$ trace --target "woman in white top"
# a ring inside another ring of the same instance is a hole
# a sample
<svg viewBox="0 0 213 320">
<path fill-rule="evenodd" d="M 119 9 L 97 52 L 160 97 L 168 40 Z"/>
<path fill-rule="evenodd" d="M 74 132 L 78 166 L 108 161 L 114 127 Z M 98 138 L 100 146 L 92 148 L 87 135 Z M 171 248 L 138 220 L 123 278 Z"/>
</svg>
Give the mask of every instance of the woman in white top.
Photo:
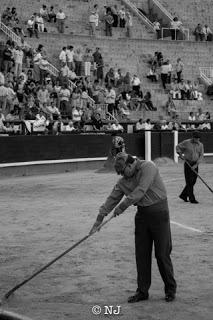
<svg viewBox="0 0 213 320">
<path fill-rule="evenodd" d="M 121 28 L 125 28 L 126 18 L 126 14 L 125 9 L 126 8 L 122 7 L 121 8 L 119 11 L 119 21 L 120 19 L 119 25 Z"/>
<path fill-rule="evenodd" d="M 175 17 L 171 23 L 171 27 L 170 28 L 171 32 L 171 36 L 172 40 L 178 40 L 179 36 L 179 31 L 182 25 L 182 22 L 177 19 L 179 18 Z"/>
</svg>

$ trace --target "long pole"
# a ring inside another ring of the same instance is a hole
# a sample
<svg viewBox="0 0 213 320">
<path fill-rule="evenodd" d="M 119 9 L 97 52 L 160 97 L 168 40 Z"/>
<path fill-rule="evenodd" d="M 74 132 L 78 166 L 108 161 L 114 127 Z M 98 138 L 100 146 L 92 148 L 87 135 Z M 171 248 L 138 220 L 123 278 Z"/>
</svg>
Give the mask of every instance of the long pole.
<svg viewBox="0 0 213 320">
<path fill-rule="evenodd" d="M 210 191 L 212 194 L 213 192 L 213 190 L 204 180 L 198 173 L 196 170 L 194 170 L 187 160 L 184 159 L 184 160 L 190 168 L 198 177 L 206 186 Z"/>
<path fill-rule="evenodd" d="M 21 287 L 23 286 L 45 270 L 68 253 L 83 242 L 90 237 L 95 233 L 98 231 L 111 220 L 114 216 L 112 215 L 110 218 L 105 221 L 93 232 L 87 235 L 81 239 L 69 248 L 63 252 L 55 258 L 41 268 L 30 276 L 18 284 L 10 290 L 4 295 L 3 299 L 8 299 L 11 295 L 13 293 Z"/>
</svg>

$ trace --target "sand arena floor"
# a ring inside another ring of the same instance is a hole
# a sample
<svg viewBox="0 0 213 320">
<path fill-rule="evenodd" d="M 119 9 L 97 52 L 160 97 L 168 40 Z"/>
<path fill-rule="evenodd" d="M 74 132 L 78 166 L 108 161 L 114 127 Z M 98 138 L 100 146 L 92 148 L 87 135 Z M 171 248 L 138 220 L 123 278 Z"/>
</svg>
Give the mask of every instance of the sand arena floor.
<svg viewBox="0 0 213 320">
<path fill-rule="evenodd" d="M 213 320 L 213 196 L 201 181 L 197 182 L 195 190 L 199 204 L 195 205 L 182 202 L 177 196 L 184 184 L 182 164 L 159 167 L 168 191 L 173 241 L 173 251 L 172 256 L 178 287 L 177 298 L 175 302 L 169 304 L 164 301 L 163 283 L 158 272 L 155 259 L 153 257 L 153 277 L 149 300 L 135 304 L 127 304 L 127 298 L 136 290 L 136 275 L 134 251 L 134 218 L 135 206 L 128 209 L 125 214 L 109 222 L 106 226 L 30 282 L 16 292 L 1 308 L 19 313 L 35 320 L 66 320 L 70 319 L 83 320 L 112 318 L 126 320 Z M 0 227 L 1 247 L 0 264 L 0 296 L 2 297 L 7 291 L 61 253 L 87 234 L 95 219 L 100 205 L 111 190 L 113 183 L 119 178 L 113 173 L 98 173 L 93 170 L 52 175 L 1 179 L 0 184 L 1 222 Z M 213 187 L 213 164 L 204 164 L 200 166 L 200 175 Z M 112 305 L 115 311 L 121 310 L 118 315 L 104 314 L 105 306 Z M 102 308 L 101 314 L 94 315 L 91 308 L 96 305 Z"/>
</svg>

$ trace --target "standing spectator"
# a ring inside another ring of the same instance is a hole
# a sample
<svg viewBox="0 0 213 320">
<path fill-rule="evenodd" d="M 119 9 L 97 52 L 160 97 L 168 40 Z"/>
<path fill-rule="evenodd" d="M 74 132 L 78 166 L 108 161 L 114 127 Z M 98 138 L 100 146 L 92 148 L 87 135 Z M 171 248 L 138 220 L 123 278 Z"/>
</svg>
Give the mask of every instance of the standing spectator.
<svg viewBox="0 0 213 320">
<path fill-rule="evenodd" d="M 67 64 L 70 70 L 74 70 L 75 69 L 74 66 L 74 47 L 70 45 L 70 46 L 67 47 L 66 52 L 67 60 Z"/>
<path fill-rule="evenodd" d="M 67 48 L 65 47 L 63 47 L 61 53 L 60 51 L 59 57 L 60 65 L 62 65 L 66 64 L 67 60 L 67 51 L 66 53 Z"/>
<path fill-rule="evenodd" d="M 45 78 L 47 74 L 47 67 L 49 63 L 48 63 L 47 59 L 47 55 L 45 51 L 43 51 L 42 56 L 42 57 L 39 62 L 40 76 L 40 83 L 43 84 L 45 83 Z"/>
<path fill-rule="evenodd" d="M 11 70 L 13 63 L 13 57 L 12 48 L 8 42 L 7 42 L 4 50 L 3 51 L 3 66 L 4 74 L 6 74 Z"/>
<path fill-rule="evenodd" d="M 160 39 L 161 37 L 161 29 L 160 22 L 158 21 L 154 21 L 153 24 L 154 31 L 156 32 L 157 39 Z"/>
<path fill-rule="evenodd" d="M 136 74 L 133 76 L 132 83 L 132 90 L 134 90 L 137 96 L 138 95 L 139 97 L 140 87 L 141 82 L 139 78 Z"/>
<path fill-rule="evenodd" d="M 31 17 L 27 22 L 27 29 L 29 33 L 29 37 L 32 37 L 33 35 L 34 33 L 37 39 L 38 37 L 38 31 L 35 27 L 35 17 L 33 14 Z"/>
<path fill-rule="evenodd" d="M 64 84 L 61 89 L 59 94 L 60 100 L 60 110 L 61 112 L 66 114 L 70 112 L 70 105 L 69 101 L 70 99 L 71 93 L 69 89 L 67 84 Z"/>
<path fill-rule="evenodd" d="M 132 38 L 132 32 L 133 20 L 131 15 L 129 11 L 126 13 L 126 35 L 128 38 Z"/>
<path fill-rule="evenodd" d="M 181 99 L 184 100 L 186 99 L 186 91 L 187 93 L 185 81 L 182 79 L 180 83 L 178 85 L 181 95 Z"/>
<path fill-rule="evenodd" d="M 169 64 L 169 60 L 168 60 L 162 64 L 161 69 L 161 78 L 162 84 L 164 89 L 166 89 L 166 84 L 168 83 L 168 79 L 171 79 L 171 64 Z"/>
<path fill-rule="evenodd" d="M 41 9 L 40 7 L 40 12 L 39 12 L 42 18 L 46 20 L 47 21 L 48 21 L 48 17 L 49 19 L 48 14 L 48 10 L 46 5 L 42 5 Z"/>
<path fill-rule="evenodd" d="M 83 54 L 84 68 L 84 74 L 86 77 L 91 75 L 91 69 L 94 59 L 93 61 L 93 57 L 91 49 L 87 48 L 86 49 L 84 56 Z"/>
<path fill-rule="evenodd" d="M 112 36 L 112 26 L 114 21 L 111 11 L 112 10 L 108 8 L 106 12 L 106 15 L 104 17 L 105 24 L 105 28 L 106 36 Z"/>
<path fill-rule="evenodd" d="M 92 11 L 91 12 L 89 18 L 90 30 L 90 34 L 91 36 L 95 36 L 96 34 L 96 28 L 98 27 L 99 21 L 99 17 L 98 6 L 99 5 L 95 4 Z"/>
<path fill-rule="evenodd" d="M 83 55 L 81 49 L 82 48 L 77 48 L 74 54 L 75 71 L 75 72 L 77 76 L 81 76 L 82 74 L 83 57 Z"/>
<path fill-rule="evenodd" d="M 119 11 L 119 24 L 120 28 L 125 28 L 126 20 L 126 14 L 124 6 L 123 5 Z"/>
<path fill-rule="evenodd" d="M 100 52 L 100 48 L 98 47 L 96 47 L 96 51 L 93 53 L 94 67 L 95 72 L 95 76 L 98 81 L 101 80 L 102 83 L 103 81 L 103 67 L 104 65 L 103 58 Z"/>
<path fill-rule="evenodd" d="M 113 27 L 117 27 L 118 25 L 118 10 L 117 5 L 113 5 L 111 8 L 111 10 L 114 22 L 113 23 Z"/>
<path fill-rule="evenodd" d="M 35 18 L 35 25 L 37 25 L 37 28 L 38 32 L 44 32 L 44 20 L 41 14 L 39 13 L 38 13 Z"/>
<path fill-rule="evenodd" d="M 42 107 L 45 103 L 46 105 L 48 101 L 50 97 L 49 98 L 49 93 L 45 85 L 42 85 L 40 89 L 38 90 L 37 97 L 39 102 L 39 106 Z"/>
<path fill-rule="evenodd" d="M 105 103 L 107 104 L 108 112 L 113 115 L 115 111 L 115 103 L 116 95 L 115 91 L 111 85 L 108 85 L 107 89 L 106 90 Z"/>
<path fill-rule="evenodd" d="M 59 10 L 56 15 L 56 17 L 58 25 L 58 29 L 59 33 L 64 33 L 65 24 L 66 16 L 64 12 L 63 13 L 62 9 L 59 9 Z"/>
<path fill-rule="evenodd" d="M 171 30 L 171 36 L 172 40 L 178 40 L 179 36 L 180 29 L 182 25 L 182 22 L 179 20 L 178 19 L 176 16 L 173 20 L 172 22 L 171 20 L 170 32 Z"/>
<path fill-rule="evenodd" d="M 15 65 L 14 72 L 15 77 L 18 77 L 20 74 L 22 70 L 23 58 L 24 54 L 22 49 L 20 48 L 22 47 L 16 46 L 16 50 L 15 48 L 13 56 L 14 57 L 14 61 Z"/>
<path fill-rule="evenodd" d="M 33 77 L 36 82 L 39 81 L 40 81 L 40 71 L 39 64 L 40 66 L 40 61 L 42 58 L 42 47 L 44 46 L 37 48 L 36 52 L 33 58 Z"/>
<path fill-rule="evenodd" d="M 55 24 L 56 22 L 56 14 L 54 10 L 54 8 L 55 7 L 51 6 L 48 14 L 48 21 L 51 22 L 52 22 L 52 19 Z"/>
<path fill-rule="evenodd" d="M 195 36 L 195 40 L 198 41 L 198 40 L 203 41 L 204 37 L 204 35 L 203 28 L 201 24 L 198 24 L 195 29 L 193 33 Z"/>
<path fill-rule="evenodd" d="M 115 75 L 113 67 L 112 69 L 111 67 L 107 73 L 106 73 L 105 78 L 105 82 L 106 88 L 108 85 L 115 86 Z"/>
<path fill-rule="evenodd" d="M 183 61 L 182 63 L 181 58 L 178 58 L 175 66 L 175 70 L 177 77 L 177 82 L 180 83 L 182 78 L 182 74 L 184 66 Z"/>
</svg>

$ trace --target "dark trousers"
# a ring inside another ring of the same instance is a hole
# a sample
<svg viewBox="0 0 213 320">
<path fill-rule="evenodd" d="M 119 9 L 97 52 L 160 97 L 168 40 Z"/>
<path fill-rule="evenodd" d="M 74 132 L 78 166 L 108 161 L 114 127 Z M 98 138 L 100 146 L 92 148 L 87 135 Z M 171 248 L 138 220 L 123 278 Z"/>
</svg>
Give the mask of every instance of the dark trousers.
<svg viewBox="0 0 213 320">
<path fill-rule="evenodd" d="M 166 86 L 168 74 L 161 73 L 161 78 L 162 84 L 164 89 L 166 89 Z"/>
<path fill-rule="evenodd" d="M 187 163 L 185 161 L 184 166 L 184 172 L 186 185 L 183 190 L 180 196 L 187 199 L 188 197 L 190 201 L 194 201 L 195 199 L 194 193 L 193 189 L 197 179 L 197 174 L 193 172 Z M 198 168 L 199 167 L 195 168 L 195 170 L 198 174 Z M 190 163 L 190 166 L 192 166 L 196 163 Z"/>
<path fill-rule="evenodd" d="M 176 282 L 174 278 L 173 265 L 170 256 L 172 250 L 172 246 L 170 226 L 169 212 L 167 200 L 163 200 L 160 202 L 148 207 L 139 207 L 135 217 L 135 243 L 136 255 L 137 277 L 138 291 L 145 293 L 147 293 L 151 285 L 151 276 L 152 254 L 152 248 L 154 242 L 155 255 L 160 274 L 164 283 L 164 289 L 166 294 L 169 293 L 174 294 L 176 291 Z"/>
</svg>

